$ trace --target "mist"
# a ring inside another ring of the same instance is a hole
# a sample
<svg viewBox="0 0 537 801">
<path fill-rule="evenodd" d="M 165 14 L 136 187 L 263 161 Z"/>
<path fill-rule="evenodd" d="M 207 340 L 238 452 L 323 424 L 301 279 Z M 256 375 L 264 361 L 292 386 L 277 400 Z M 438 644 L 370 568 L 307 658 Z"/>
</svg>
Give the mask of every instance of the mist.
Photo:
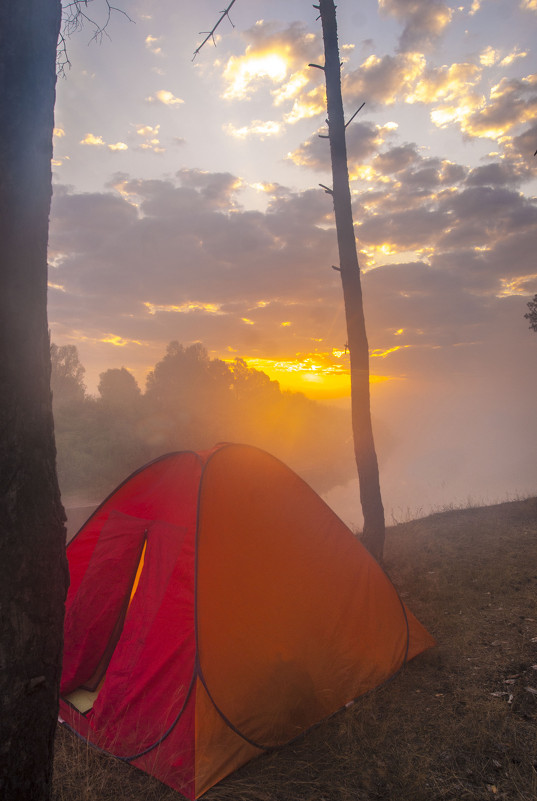
<svg viewBox="0 0 537 801">
<path fill-rule="evenodd" d="M 536 372 L 517 368 L 512 362 L 502 373 L 501 381 L 496 370 L 487 377 L 450 374 L 443 383 L 402 382 L 392 395 L 378 393 L 373 399 L 374 426 L 386 523 L 394 524 L 446 509 L 478 505 L 485 505 L 537 495 L 537 427 L 535 423 L 535 401 L 537 390 Z M 323 498 L 352 529 L 362 527 L 358 481 L 354 478 L 345 485 L 333 488 Z"/>
</svg>

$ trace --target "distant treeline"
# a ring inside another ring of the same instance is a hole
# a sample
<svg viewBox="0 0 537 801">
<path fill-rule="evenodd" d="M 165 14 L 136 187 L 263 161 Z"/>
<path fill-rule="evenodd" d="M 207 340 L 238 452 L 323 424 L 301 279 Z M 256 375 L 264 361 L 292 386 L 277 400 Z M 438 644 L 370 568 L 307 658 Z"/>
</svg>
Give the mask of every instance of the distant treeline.
<svg viewBox="0 0 537 801">
<path fill-rule="evenodd" d="M 207 449 L 221 441 L 238 442 L 258 446 L 278 457 L 295 470 L 320 493 L 348 481 L 354 471 L 349 415 L 342 410 L 315 402 L 298 393 L 285 392 L 263 372 L 250 368 L 241 358 L 229 363 L 210 358 L 201 343 L 186 347 L 171 341 L 164 356 L 148 375 L 143 394 L 132 374 L 125 368 L 107 370 L 100 375 L 97 398 L 87 394 L 84 379 L 85 371 L 75 346 L 51 346 L 53 400 L 60 486 L 64 495 L 97 502 L 133 471 L 150 460 L 170 451 Z"/>
</svg>

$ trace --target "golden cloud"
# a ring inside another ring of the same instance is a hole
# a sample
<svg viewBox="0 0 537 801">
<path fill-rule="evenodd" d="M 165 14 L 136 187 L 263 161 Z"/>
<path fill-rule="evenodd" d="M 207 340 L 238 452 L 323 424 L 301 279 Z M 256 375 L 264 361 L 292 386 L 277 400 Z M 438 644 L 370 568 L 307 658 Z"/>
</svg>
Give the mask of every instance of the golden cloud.
<svg viewBox="0 0 537 801">
<path fill-rule="evenodd" d="M 124 338 L 118 335 L 112 334 L 108 334 L 101 338 L 96 341 L 106 344 L 110 344 L 119 347 L 124 347 L 128 345 L 142 345 L 142 342 L 134 339 Z"/>
<path fill-rule="evenodd" d="M 262 52 L 254 52 L 248 47 L 245 55 L 237 57 L 231 56 L 226 65 L 223 76 L 228 86 L 222 97 L 226 99 L 245 99 L 263 81 L 268 79 L 274 83 L 282 83 L 287 76 L 288 68 L 288 62 L 285 51 L 269 50 Z"/>
<path fill-rule="evenodd" d="M 184 103 L 182 99 L 175 96 L 171 91 L 162 89 L 157 91 L 154 96 L 150 96 L 146 98 L 146 102 L 152 103 L 159 102 L 172 107 L 180 105 Z"/>
<path fill-rule="evenodd" d="M 165 152 L 165 148 L 160 145 L 159 134 L 160 124 L 153 126 L 146 125 L 136 128 L 136 133 L 146 140 L 138 146 L 139 149 L 150 150 L 155 153 L 160 154 Z"/>
<path fill-rule="evenodd" d="M 381 58 L 375 55 L 370 56 L 355 70 L 344 76 L 342 80 L 343 91 L 346 97 L 353 97 L 355 102 L 361 101 L 366 96 L 370 102 L 392 105 L 397 101 L 412 93 L 417 82 L 424 73 L 426 68 L 426 60 L 422 53 L 401 53 L 394 56 L 388 55 Z"/>
<path fill-rule="evenodd" d="M 465 96 L 458 98 L 457 102 L 447 105 L 442 105 L 431 111 L 430 116 L 433 123 L 438 127 L 444 127 L 450 124 L 456 123 L 460 125 L 462 130 L 466 130 L 467 124 L 467 120 L 483 106 L 485 101 L 483 97 L 474 93 L 470 93 Z"/>
<path fill-rule="evenodd" d="M 300 98 L 295 99 L 292 110 L 288 114 L 284 115 L 284 120 L 289 124 L 293 124 L 301 120 L 311 118 L 326 113 L 326 94 L 324 86 L 320 86 L 313 89 L 305 95 Z"/>
<path fill-rule="evenodd" d="M 381 358 L 383 359 L 392 354 L 401 350 L 406 349 L 412 347 L 409 345 L 404 345 L 400 346 L 395 346 L 390 348 L 384 349 L 374 349 L 369 351 L 370 358 Z"/>
<path fill-rule="evenodd" d="M 480 63 L 487 68 L 499 63 L 502 66 L 508 66 L 515 62 L 518 59 L 527 57 L 528 53 L 527 51 L 521 51 L 517 45 L 513 51 L 505 56 L 502 56 L 501 51 L 495 49 L 489 46 L 480 54 Z"/>
<path fill-rule="evenodd" d="M 500 59 L 500 55 L 499 51 L 494 49 L 493 47 L 489 45 L 482 52 L 479 57 L 480 63 L 484 66 L 490 67 L 497 63 Z"/>
<path fill-rule="evenodd" d="M 172 313 L 178 313 L 182 314 L 194 312 L 201 312 L 219 315 L 226 313 L 221 310 L 221 304 L 213 303 L 206 303 L 193 301 L 189 301 L 179 305 L 169 304 L 156 304 L 149 302 L 143 302 L 150 315 L 154 316 L 157 312 Z"/>
<path fill-rule="evenodd" d="M 518 45 L 512 52 L 503 58 L 500 62 L 500 66 L 508 66 L 518 59 L 527 57 L 529 52 L 519 50 Z"/>
<path fill-rule="evenodd" d="M 465 96 L 468 92 L 478 81 L 481 75 L 480 67 L 470 63 L 457 63 L 448 67 L 444 66 L 438 69 L 428 71 L 415 83 L 414 90 L 405 97 L 406 103 L 414 103 L 419 102 L 427 104 L 440 101 L 449 102 Z"/>
<path fill-rule="evenodd" d="M 537 113 L 537 73 L 520 79 L 512 79 L 504 78 L 491 89 L 489 103 L 483 97 L 480 102 L 475 101 L 457 110 L 451 109 L 446 115 L 459 122 L 462 132 L 469 136 L 485 138 L 498 139 L 509 133 L 514 127 L 534 120 Z M 432 117 L 435 123 L 440 124 L 434 117 L 434 111 Z"/>
<path fill-rule="evenodd" d="M 108 144 L 105 141 L 102 136 L 89 133 L 79 142 L 83 145 L 99 147 L 106 146 L 111 151 L 123 151 L 128 149 L 128 145 L 123 142 L 119 142 Z"/>
<path fill-rule="evenodd" d="M 160 55 L 162 51 L 160 47 L 157 44 L 160 40 L 161 37 L 155 37 L 151 35 L 148 35 L 145 40 L 145 45 L 152 53 L 156 55 Z"/>
<path fill-rule="evenodd" d="M 236 128 L 230 123 L 222 127 L 224 131 L 235 138 L 244 139 L 250 136 L 257 136 L 262 139 L 266 136 L 272 136 L 281 133 L 282 129 L 282 124 L 275 121 L 266 121 L 254 120 L 248 125 L 241 128 Z"/>
<path fill-rule="evenodd" d="M 528 296 L 533 295 L 537 280 L 537 273 L 506 279 L 500 279 L 501 285 L 501 290 L 497 297 L 507 297 L 515 295 L 518 296 Z"/>
<path fill-rule="evenodd" d="M 80 144 L 84 145 L 93 146 L 104 146 L 105 144 L 104 140 L 103 140 L 102 136 L 98 135 L 94 135 L 93 133 L 87 133 L 84 138 L 80 140 Z"/>
<path fill-rule="evenodd" d="M 151 137 L 158 136 L 160 125 L 152 126 L 141 126 L 136 129 L 136 133 L 141 136 L 146 137 Z"/>
<path fill-rule="evenodd" d="M 273 103 L 277 107 L 289 102 L 295 101 L 295 107 L 287 116 L 287 121 L 292 123 L 300 119 L 310 117 L 318 113 L 314 108 L 317 99 L 315 93 L 303 100 L 302 95 L 307 88 L 322 83 L 323 79 L 318 70 L 313 70 L 306 67 L 308 63 L 321 58 L 322 49 L 319 38 L 299 23 L 293 23 L 283 30 L 278 30 L 274 24 L 265 23 L 261 20 L 243 35 L 249 42 L 243 55 L 230 57 L 223 69 L 223 76 L 225 87 L 222 96 L 227 99 L 247 99 L 260 88 L 272 85 L 271 92 Z"/>
<path fill-rule="evenodd" d="M 310 78 L 304 69 L 292 74 L 288 81 L 279 88 L 272 92 L 274 99 L 274 103 L 277 107 L 287 100 L 294 99 L 309 82 Z"/>
</svg>

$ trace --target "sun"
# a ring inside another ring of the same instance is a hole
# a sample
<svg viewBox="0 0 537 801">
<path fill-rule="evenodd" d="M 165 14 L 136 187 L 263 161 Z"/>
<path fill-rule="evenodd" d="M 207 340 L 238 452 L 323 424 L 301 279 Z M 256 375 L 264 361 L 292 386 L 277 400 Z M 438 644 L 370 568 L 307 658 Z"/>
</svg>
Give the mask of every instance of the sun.
<svg viewBox="0 0 537 801">
<path fill-rule="evenodd" d="M 331 400 L 349 397 L 351 392 L 350 373 L 347 365 L 339 363 L 341 358 L 345 356 L 345 352 L 335 350 L 329 353 L 296 354 L 295 358 L 280 360 L 265 358 L 244 358 L 250 368 L 260 370 L 268 375 L 270 379 L 278 382 L 283 391 L 300 392 L 315 400 Z M 371 374 L 369 383 L 374 384 L 382 383 L 391 380 L 390 376 Z"/>
<path fill-rule="evenodd" d="M 284 53 L 272 50 L 262 53 L 249 54 L 248 52 L 242 57 L 231 57 L 228 62 L 223 76 L 228 84 L 224 97 L 228 99 L 238 99 L 246 97 L 250 86 L 260 80 L 268 79 L 274 83 L 280 83 L 285 80 L 288 70 L 288 63 Z"/>
</svg>

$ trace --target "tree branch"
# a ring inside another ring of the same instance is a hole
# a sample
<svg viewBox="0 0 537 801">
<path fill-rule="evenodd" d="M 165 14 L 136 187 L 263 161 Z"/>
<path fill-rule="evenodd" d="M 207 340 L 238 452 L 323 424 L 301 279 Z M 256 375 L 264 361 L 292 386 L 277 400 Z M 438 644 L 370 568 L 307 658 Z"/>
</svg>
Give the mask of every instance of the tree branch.
<svg viewBox="0 0 537 801">
<path fill-rule="evenodd" d="M 122 14 L 129 22 L 134 22 L 130 16 L 123 10 L 115 6 L 108 0 L 103 0 L 106 11 L 104 23 L 99 23 L 85 12 L 92 0 L 72 0 L 63 4 L 62 17 L 62 28 L 58 39 L 57 58 L 57 75 L 65 75 L 65 69 L 71 66 L 67 51 L 67 39 L 84 28 L 88 24 L 93 33 L 89 41 L 101 43 L 104 36 L 110 38 L 107 30 L 113 13 Z"/>
<path fill-rule="evenodd" d="M 193 61 L 204 46 L 211 38 L 216 47 L 216 43 L 214 37 L 215 32 L 222 21 L 227 17 L 233 28 L 234 26 L 229 15 L 229 11 L 234 4 L 236 0 L 231 0 L 228 6 L 222 11 L 219 19 L 210 32 L 199 32 L 202 33 L 206 33 L 205 39 L 202 42 L 196 49 L 193 54 L 192 61 Z"/>
</svg>

